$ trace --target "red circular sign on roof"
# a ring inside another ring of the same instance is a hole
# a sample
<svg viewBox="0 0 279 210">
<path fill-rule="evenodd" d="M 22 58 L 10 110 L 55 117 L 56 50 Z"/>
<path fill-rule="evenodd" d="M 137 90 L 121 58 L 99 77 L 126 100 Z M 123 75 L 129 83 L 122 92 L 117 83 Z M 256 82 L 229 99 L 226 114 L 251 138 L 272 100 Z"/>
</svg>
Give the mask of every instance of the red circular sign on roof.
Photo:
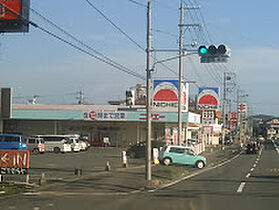
<svg viewBox="0 0 279 210">
<path fill-rule="evenodd" d="M 201 97 L 199 100 L 198 104 L 203 105 L 218 105 L 218 101 L 214 96 L 208 95 L 204 95 L 206 96 Z"/>
<path fill-rule="evenodd" d="M 156 101 L 178 101 L 177 94 L 171 90 L 169 89 L 161 89 L 163 90 L 159 90 L 155 95 L 153 100 Z"/>
</svg>

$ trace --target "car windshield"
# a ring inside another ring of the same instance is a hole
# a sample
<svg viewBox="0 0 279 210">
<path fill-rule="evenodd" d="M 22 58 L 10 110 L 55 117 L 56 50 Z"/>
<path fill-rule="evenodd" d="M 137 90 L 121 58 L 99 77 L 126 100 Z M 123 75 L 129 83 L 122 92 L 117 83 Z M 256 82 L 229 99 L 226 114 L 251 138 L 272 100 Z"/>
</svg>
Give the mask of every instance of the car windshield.
<svg viewBox="0 0 279 210">
<path fill-rule="evenodd" d="M 52 210 L 56 209 L 79 210 L 138 210 L 240 210 L 279 209 L 279 63 L 279 1 L 273 0 L 76 0 L 0 0 L 0 210 Z"/>
</svg>

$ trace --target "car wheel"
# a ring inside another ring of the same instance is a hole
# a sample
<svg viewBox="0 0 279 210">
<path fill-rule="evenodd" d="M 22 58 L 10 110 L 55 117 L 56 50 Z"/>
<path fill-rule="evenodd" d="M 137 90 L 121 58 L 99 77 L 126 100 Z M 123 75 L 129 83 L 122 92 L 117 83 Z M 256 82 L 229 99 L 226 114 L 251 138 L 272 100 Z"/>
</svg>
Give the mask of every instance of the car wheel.
<svg viewBox="0 0 279 210">
<path fill-rule="evenodd" d="M 167 166 L 171 164 L 172 160 L 169 158 L 164 158 L 163 160 L 163 164 Z"/>
<path fill-rule="evenodd" d="M 196 167 L 200 169 L 202 169 L 205 165 L 203 161 L 199 161 L 196 163 Z"/>
<path fill-rule="evenodd" d="M 54 153 L 60 153 L 60 148 L 56 147 L 54 149 Z"/>
<path fill-rule="evenodd" d="M 38 148 L 34 148 L 32 152 L 34 153 L 32 154 L 39 154 L 39 149 Z"/>
</svg>

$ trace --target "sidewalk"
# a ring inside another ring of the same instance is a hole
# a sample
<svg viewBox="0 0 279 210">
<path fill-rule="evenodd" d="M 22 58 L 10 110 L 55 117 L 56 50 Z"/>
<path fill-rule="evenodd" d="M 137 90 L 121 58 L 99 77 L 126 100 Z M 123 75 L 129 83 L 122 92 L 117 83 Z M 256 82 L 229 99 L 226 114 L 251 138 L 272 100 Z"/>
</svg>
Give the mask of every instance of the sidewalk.
<svg viewBox="0 0 279 210">
<path fill-rule="evenodd" d="M 127 194 L 139 192 L 147 189 L 151 189 L 188 175 L 198 170 L 195 168 L 187 166 L 167 166 L 159 165 L 152 167 L 152 181 L 148 183 L 145 180 L 145 167 L 141 166 L 130 168 L 115 169 L 107 172 L 102 172 L 78 177 L 74 177 L 67 179 L 49 181 L 46 185 L 37 189 L 43 194 L 86 194 L 104 195 L 107 194 Z M 202 154 L 207 157 L 207 167 L 211 167 L 217 164 L 233 157 L 240 151 L 238 147 L 234 146 L 230 146 L 222 150 L 207 151 Z"/>
</svg>

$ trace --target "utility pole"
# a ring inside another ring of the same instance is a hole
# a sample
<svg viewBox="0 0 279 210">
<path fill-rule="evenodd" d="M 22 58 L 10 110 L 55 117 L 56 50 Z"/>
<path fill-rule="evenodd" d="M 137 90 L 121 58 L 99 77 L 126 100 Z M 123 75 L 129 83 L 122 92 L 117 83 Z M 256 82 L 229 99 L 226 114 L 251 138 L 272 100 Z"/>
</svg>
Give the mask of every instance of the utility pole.
<svg viewBox="0 0 279 210">
<path fill-rule="evenodd" d="M 222 112 L 223 118 L 223 123 L 222 138 L 222 149 L 224 149 L 225 137 L 226 121 L 226 116 L 225 118 L 226 112 L 226 88 L 227 90 L 226 83 L 226 78 L 227 80 L 226 76 L 227 78 L 226 72 L 224 72 L 224 77 L 223 92 L 223 114 Z"/>
<path fill-rule="evenodd" d="M 82 92 L 81 90 L 77 92 L 78 96 L 77 98 L 78 100 L 78 104 L 80 105 L 84 104 L 84 95 L 83 90 Z"/>
<path fill-rule="evenodd" d="M 151 29 L 151 1 L 148 2 L 147 11 L 147 47 L 146 51 L 147 55 L 146 79 L 146 90 L 147 94 L 146 113 L 146 124 L 147 128 L 146 145 L 146 155 L 145 176 L 146 181 L 150 181 L 152 177 L 151 170 L 151 124 L 152 120 L 151 111 L 151 73 L 152 69 L 151 60 L 151 42 L 152 38 Z"/>
<path fill-rule="evenodd" d="M 237 102 L 236 107 L 237 105 L 236 109 L 237 115 L 237 133 L 239 141 L 241 142 L 239 131 L 240 131 L 240 117 L 241 119 L 239 108 L 239 94 L 240 90 L 238 88 L 237 91 Z"/>
<path fill-rule="evenodd" d="M 183 65 L 182 61 L 183 53 L 183 32 L 184 14 L 183 1 L 181 0 L 180 7 L 180 21 L 179 28 L 180 32 L 179 43 L 179 88 L 178 107 L 178 145 L 182 144 L 181 143 L 182 127 L 182 88 L 182 80 L 183 74 L 182 76 L 183 70 Z"/>
</svg>

